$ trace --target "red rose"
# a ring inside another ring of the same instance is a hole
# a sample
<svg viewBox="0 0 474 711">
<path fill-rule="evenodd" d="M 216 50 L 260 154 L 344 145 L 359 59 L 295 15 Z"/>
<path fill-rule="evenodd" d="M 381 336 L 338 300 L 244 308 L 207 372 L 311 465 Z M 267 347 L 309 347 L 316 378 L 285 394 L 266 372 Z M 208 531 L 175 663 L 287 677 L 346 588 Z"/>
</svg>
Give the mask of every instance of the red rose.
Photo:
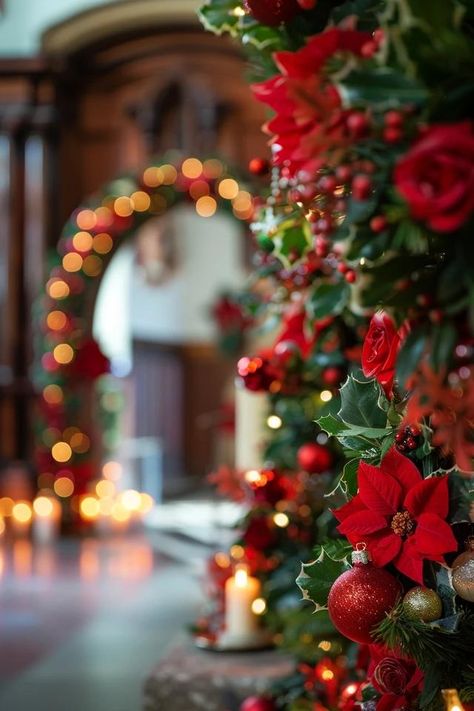
<svg viewBox="0 0 474 711">
<path fill-rule="evenodd" d="M 431 229 L 441 232 L 448 232 L 458 229 L 466 222 L 474 208 L 474 133 L 470 122 L 452 124 L 440 124 L 429 128 L 414 145 L 405 157 L 398 162 L 394 174 L 394 183 L 409 205 L 412 216 L 416 219 L 425 222 Z"/>
<path fill-rule="evenodd" d="M 382 311 L 373 316 L 363 344 L 362 355 L 362 371 L 367 378 L 375 377 L 385 390 L 387 397 L 391 394 L 393 383 L 397 353 L 401 342 L 400 335 L 397 331 L 393 321 L 389 315 Z"/>
<path fill-rule="evenodd" d="M 384 693 L 392 693 L 398 695 L 404 694 L 410 676 L 407 667 L 399 660 L 392 657 L 386 657 L 379 662 L 375 668 L 373 674 L 373 678 L 377 685 L 377 688 Z"/>
</svg>

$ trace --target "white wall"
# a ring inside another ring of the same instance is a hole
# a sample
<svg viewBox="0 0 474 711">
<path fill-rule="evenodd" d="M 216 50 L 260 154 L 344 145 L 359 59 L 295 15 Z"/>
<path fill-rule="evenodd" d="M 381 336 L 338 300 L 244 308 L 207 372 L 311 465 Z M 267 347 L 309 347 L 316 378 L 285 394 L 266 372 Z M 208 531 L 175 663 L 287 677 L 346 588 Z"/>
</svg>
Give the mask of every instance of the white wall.
<svg viewBox="0 0 474 711">
<path fill-rule="evenodd" d="M 5 8 L 4 13 L 0 15 L 0 54 L 4 56 L 25 56 L 37 54 L 39 50 L 41 34 L 49 27 L 78 13 L 96 6 L 108 4 L 114 0 L 5 0 Z"/>
<path fill-rule="evenodd" d="M 179 266 L 174 276 L 160 286 L 153 286 L 145 282 L 141 271 L 135 264 L 135 250 L 132 242 L 121 247 L 114 256 L 103 278 L 99 291 L 94 319 L 93 333 L 106 354 L 111 357 L 119 371 L 125 374 L 131 363 L 131 338 L 168 343 L 186 343 L 209 342 L 214 336 L 213 323 L 209 316 L 209 309 L 221 289 L 243 285 L 246 277 L 242 265 L 242 243 L 241 226 L 234 220 L 222 214 L 209 218 L 199 218 L 192 208 L 184 206 L 172 210 L 179 257 Z"/>
</svg>

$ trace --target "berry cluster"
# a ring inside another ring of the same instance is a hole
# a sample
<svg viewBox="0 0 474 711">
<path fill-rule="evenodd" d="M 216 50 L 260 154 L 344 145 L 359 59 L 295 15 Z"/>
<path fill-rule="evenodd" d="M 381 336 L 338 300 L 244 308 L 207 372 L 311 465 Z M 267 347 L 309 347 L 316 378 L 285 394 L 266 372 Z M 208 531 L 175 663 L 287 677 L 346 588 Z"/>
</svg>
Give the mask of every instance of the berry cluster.
<svg viewBox="0 0 474 711">
<path fill-rule="evenodd" d="M 401 453 L 405 453 L 416 450 L 420 446 L 421 429 L 415 425 L 410 425 L 398 431 L 395 436 L 396 447 Z"/>
</svg>

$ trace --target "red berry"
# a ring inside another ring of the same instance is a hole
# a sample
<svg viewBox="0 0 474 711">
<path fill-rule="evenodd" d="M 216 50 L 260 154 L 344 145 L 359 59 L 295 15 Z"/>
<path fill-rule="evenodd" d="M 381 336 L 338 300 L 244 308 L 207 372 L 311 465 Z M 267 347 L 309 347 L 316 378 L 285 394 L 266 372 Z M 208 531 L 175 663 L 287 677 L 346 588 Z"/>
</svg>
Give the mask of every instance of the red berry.
<svg viewBox="0 0 474 711">
<path fill-rule="evenodd" d="M 265 175 L 269 172 L 270 164 L 268 160 L 260 157 L 256 157 L 251 159 L 249 163 L 249 171 L 254 175 L 260 176 Z"/>
<path fill-rule="evenodd" d="M 385 37 L 385 34 L 383 29 L 379 28 L 373 32 L 373 38 L 376 43 L 379 44 L 384 41 Z"/>
<path fill-rule="evenodd" d="M 388 143 L 396 143 L 400 141 L 403 135 L 401 129 L 394 127 L 386 127 L 383 132 L 383 136 L 384 140 Z"/>
<path fill-rule="evenodd" d="M 370 221 L 370 227 L 372 231 L 376 233 L 380 233 L 384 231 L 388 226 L 387 219 L 382 215 L 375 215 Z"/>
<path fill-rule="evenodd" d="M 403 115 L 399 111 L 391 110 L 386 113 L 384 117 L 384 122 L 387 127 L 394 128 L 401 128 L 404 119 Z"/>
<path fill-rule="evenodd" d="M 310 10 L 314 8 L 316 6 L 317 0 L 297 0 L 298 3 L 300 7 L 304 10 Z"/>
<path fill-rule="evenodd" d="M 317 237 L 316 242 L 315 251 L 318 257 L 326 257 L 329 251 L 330 244 L 329 241 L 322 237 Z"/>
<path fill-rule="evenodd" d="M 410 425 L 408 428 L 409 433 L 414 437 L 419 437 L 421 434 L 421 428 L 416 425 Z"/>
<path fill-rule="evenodd" d="M 337 267 L 337 270 L 342 274 L 346 274 L 349 269 L 348 265 L 346 263 L 342 262 L 340 262 Z"/>
<path fill-rule="evenodd" d="M 347 282 L 351 284 L 355 282 L 357 277 L 355 271 L 350 269 L 345 273 L 344 277 Z"/>
<path fill-rule="evenodd" d="M 364 200 L 368 198 L 370 194 L 372 187 L 372 183 L 369 177 L 365 175 L 358 175 L 353 178 L 352 183 L 352 187 L 353 197 L 357 200 Z"/>
<path fill-rule="evenodd" d="M 361 55 L 365 58 L 369 58 L 373 56 L 376 52 L 378 50 L 378 46 L 377 42 L 373 41 L 367 41 L 361 48 Z"/>
<path fill-rule="evenodd" d="M 369 126 L 369 122 L 366 115 L 360 112 L 353 112 L 347 117 L 346 122 L 348 128 L 353 135 L 358 138 L 363 137 L 367 133 Z"/>
<path fill-rule="evenodd" d="M 400 431 L 398 431 L 395 436 L 395 441 L 398 443 L 400 443 L 404 441 L 405 437 L 405 433 Z"/>
<path fill-rule="evenodd" d="M 326 217 L 323 217 L 318 220 L 316 224 L 317 227 L 319 232 L 327 234 L 327 233 L 331 232 L 332 228 L 332 224 L 330 218 Z"/>
<path fill-rule="evenodd" d="M 351 179 L 352 175 L 352 171 L 350 166 L 348 165 L 340 165 L 336 170 L 336 176 L 341 182 L 345 183 L 349 181 Z"/>
<path fill-rule="evenodd" d="M 406 447 L 407 445 L 408 449 L 413 450 L 417 448 L 417 444 L 416 440 L 412 437 L 408 437 L 406 441 Z"/>
<path fill-rule="evenodd" d="M 331 175 L 327 175 L 322 177 L 319 181 L 318 185 L 321 191 L 325 193 L 332 193 L 337 186 L 337 181 L 335 177 Z"/>
</svg>

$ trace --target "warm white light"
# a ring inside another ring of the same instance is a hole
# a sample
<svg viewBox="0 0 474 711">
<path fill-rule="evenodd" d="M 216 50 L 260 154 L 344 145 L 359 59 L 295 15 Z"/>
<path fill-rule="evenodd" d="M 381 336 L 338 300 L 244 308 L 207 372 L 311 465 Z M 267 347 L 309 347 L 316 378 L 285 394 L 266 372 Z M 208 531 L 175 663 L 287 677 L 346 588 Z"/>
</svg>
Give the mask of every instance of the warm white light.
<svg viewBox="0 0 474 711">
<path fill-rule="evenodd" d="M 261 473 L 257 470 L 248 470 L 245 474 L 244 476 L 246 481 L 251 484 L 253 483 L 257 483 L 260 481 L 261 477 Z"/>
<path fill-rule="evenodd" d="M 135 490 L 130 489 L 123 492 L 121 496 L 121 502 L 124 508 L 129 511 L 139 511 L 141 504 L 141 497 L 139 492 Z"/>
<path fill-rule="evenodd" d="M 266 611 L 267 607 L 266 602 L 263 598 L 256 598 L 252 603 L 251 608 L 253 613 L 257 615 L 261 615 L 262 614 Z"/>
<path fill-rule="evenodd" d="M 53 511 L 53 503 L 50 498 L 42 496 L 35 498 L 33 504 L 33 508 L 36 515 L 40 517 L 48 517 L 52 515 Z"/>
<path fill-rule="evenodd" d="M 280 417 L 276 415 L 270 415 L 267 419 L 267 424 L 269 428 L 274 429 L 278 429 L 283 425 L 282 421 Z"/>
<path fill-rule="evenodd" d="M 329 402 L 332 398 L 333 396 L 331 391 L 327 390 L 323 390 L 320 394 L 320 399 L 324 402 Z"/>
<path fill-rule="evenodd" d="M 234 578 L 236 587 L 244 588 L 247 587 L 248 581 L 248 573 L 246 567 L 243 566 L 236 569 Z"/>
<path fill-rule="evenodd" d="M 283 528 L 287 527 L 288 526 L 290 522 L 289 518 L 285 513 L 279 512 L 280 513 L 276 513 L 273 517 L 273 520 L 276 526 Z"/>
</svg>

